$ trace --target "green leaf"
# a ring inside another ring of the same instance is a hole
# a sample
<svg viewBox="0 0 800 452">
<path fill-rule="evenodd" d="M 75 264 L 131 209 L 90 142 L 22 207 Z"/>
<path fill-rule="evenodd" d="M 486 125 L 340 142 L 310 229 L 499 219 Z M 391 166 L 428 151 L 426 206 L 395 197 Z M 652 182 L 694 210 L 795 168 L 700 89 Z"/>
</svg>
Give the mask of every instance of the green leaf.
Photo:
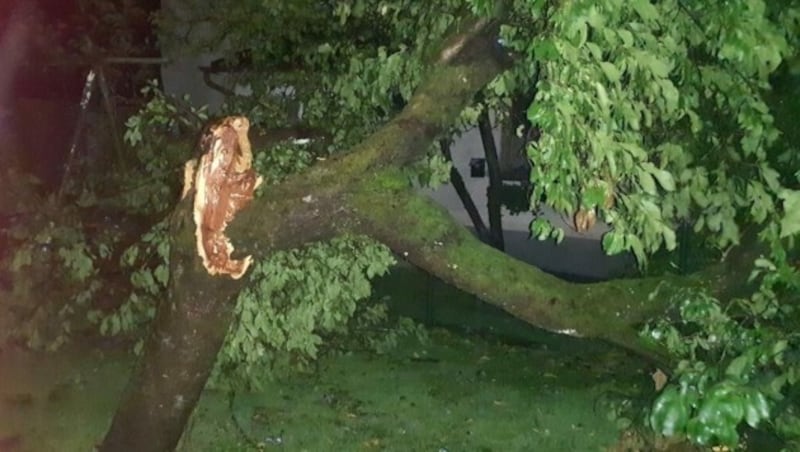
<svg viewBox="0 0 800 452">
<path fill-rule="evenodd" d="M 666 78 L 658 82 L 661 89 L 661 93 L 665 102 L 665 109 L 667 113 L 674 113 L 678 108 L 680 95 L 678 90 L 672 82 L 672 81 Z M 665 69 L 666 73 L 663 77 L 667 77 L 670 69 Z"/>
<path fill-rule="evenodd" d="M 621 72 L 617 68 L 616 66 L 611 63 L 607 62 L 600 62 L 599 64 L 605 75 L 611 83 L 616 83 L 620 80 L 621 76 Z"/>
<path fill-rule="evenodd" d="M 783 201 L 783 210 L 784 216 L 781 218 L 780 223 L 781 228 L 780 237 L 783 238 L 791 236 L 800 232 L 800 191 L 796 190 L 786 190 L 780 194 L 780 197 Z"/>
<path fill-rule="evenodd" d="M 664 390 L 660 396 L 655 400 L 650 418 L 650 423 L 653 429 L 666 436 L 671 436 L 682 433 L 685 429 L 688 421 L 690 412 L 687 400 L 673 385 Z"/>
<path fill-rule="evenodd" d="M 725 374 L 730 377 L 738 379 L 742 379 L 751 368 L 753 363 L 752 362 L 752 357 L 747 354 L 743 354 L 731 361 L 726 369 Z"/>
<path fill-rule="evenodd" d="M 641 239 L 637 236 L 633 234 L 627 234 L 625 237 L 625 243 L 628 248 L 634 255 L 638 263 L 639 262 L 646 262 L 646 255 L 644 246 Z"/>
<path fill-rule="evenodd" d="M 634 43 L 634 39 L 633 34 L 629 31 L 625 29 L 621 29 L 617 31 L 619 35 L 622 40 L 625 47 L 632 47 Z"/>
<path fill-rule="evenodd" d="M 716 433 L 716 429 L 712 426 L 706 423 L 704 423 L 695 418 L 687 422 L 686 433 L 687 435 L 692 442 L 702 445 L 706 445 L 710 444 Z"/>
<path fill-rule="evenodd" d="M 603 204 L 605 200 L 606 194 L 606 188 L 599 185 L 595 185 L 585 190 L 583 197 L 583 201 L 584 207 L 591 208 Z"/>
<path fill-rule="evenodd" d="M 774 191 L 779 191 L 781 186 L 780 181 L 780 175 L 777 171 L 772 168 L 765 162 L 760 168 L 762 176 L 765 182 L 770 189 Z"/>
<path fill-rule="evenodd" d="M 775 364 L 779 365 L 783 365 L 783 356 L 784 352 L 788 349 L 788 340 L 783 339 L 776 342 L 773 346 L 771 353 L 774 358 Z"/>
<path fill-rule="evenodd" d="M 769 419 L 770 413 L 768 400 L 761 392 L 753 390 L 754 391 L 748 391 L 745 395 L 745 411 L 744 418 L 748 425 L 754 428 L 757 427 L 761 420 Z"/>
<path fill-rule="evenodd" d="M 608 94 L 604 86 L 600 83 L 596 81 L 595 86 L 598 96 L 599 103 L 602 110 L 605 118 L 609 118 L 610 106 L 611 103 L 609 99 Z"/>
<path fill-rule="evenodd" d="M 645 170 L 640 168 L 638 172 L 638 178 L 639 184 L 644 192 L 651 195 L 656 195 L 657 191 L 655 181 L 653 177 L 649 172 Z"/>
<path fill-rule="evenodd" d="M 543 218 L 536 218 L 531 224 L 531 234 L 539 240 L 546 240 L 550 235 L 553 229 L 551 223 L 547 219 Z"/>
<path fill-rule="evenodd" d="M 610 255 L 614 255 L 619 253 L 624 250 L 624 240 L 621 234 L 613 230 L 611 230 L 604 235 L 602 239 L 602 245 L 605 252 Z"/>
<path fill-rule="evenodd" d="M 670 251 L 674 250 L 677 245 L 676 235 L 674 230 L 669 227 L 665 226 L 662 230 L 662 234 L 665 244 L 666 249 Z"/>
<path fill-rule="evenodd" d="M 552 39 L 540 39 L 534 44 L 533 49 L 534 54 L 536 58 L 542 61 L 555 60 L 560 56 L 559 52 Z"/>
<path fill-rule="evenodd" d="M 669 75 L 673 67 L 672 63 L 653 54 L 648 52 L 638 52 L 638 56 L 642 65 L 648 68 L 656 78 L 667 78 Z"/>
<path fill-rule="evenodd" d="M 655 169 L 652 173 L 655 178 L 656 178 L 663 189 L 669 192 L 676 190 L 675 183 L 672 174 L 668 171 L 659 169 Z"/>
<path fill-rule="evenodd" d="M 648 21 L 656 21 L 659 17 L 659 13 L 657 9 L 651 4 L 649 0 L 633 0 L 629 3 L 636 11 L 643 20 Z"/>
<path fill-rule="evenodd" d="M 166 264 L 161 264 L 154 270 L 154 275 L 156 279 L 162 286 L 166 287 L 169 279 L 169 268 Z"/>
<path fill-rule="evenodd" d="M 592 42 L 587 42 L 585 45 L 588 50 L 589 48 L 590 54 L 591 52 L 592 57 L 598 60 L 602 58 L 602 51 L 598 45 Z"/>
<path fill-rule="evenodd" d="M 629 142 L 620 142 L 619 146 L 629 152 L 632 157 L 638 160 L 642 160 L 647 158 L 647 153 L 642 147 L 637 144 Z"/>
</svg>

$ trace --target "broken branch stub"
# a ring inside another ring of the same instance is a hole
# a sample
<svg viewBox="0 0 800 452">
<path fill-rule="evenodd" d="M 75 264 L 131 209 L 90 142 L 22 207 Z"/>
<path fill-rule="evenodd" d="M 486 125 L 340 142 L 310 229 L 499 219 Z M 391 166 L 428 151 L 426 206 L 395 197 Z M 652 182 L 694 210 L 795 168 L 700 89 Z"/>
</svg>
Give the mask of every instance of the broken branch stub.
<svg viewBox="0 0 800 452">
<path fill-rule="evenodd" d="M 202 154 L 199 159 L 189 161 L 185 164 L 183 197 L 188 195 L 194 188 L 193 216 L 196 227 L 195 231 L 198 253 L 204 266 L 210 275 L 228 275 L 234 279 L 242 278 L 252 261 L 252 256 L 247 256 L 242 259 L 232 259 L 233 246 L 224 231 L 235 215 L 253 199 L 255 189 L 262 183 L 262 179 L 252 168 L 252 151 L 248 137 L 249 121 L 246 117 L 233 116 L 224 118 L 210 126 L 200 140 Z"/>
</svg>

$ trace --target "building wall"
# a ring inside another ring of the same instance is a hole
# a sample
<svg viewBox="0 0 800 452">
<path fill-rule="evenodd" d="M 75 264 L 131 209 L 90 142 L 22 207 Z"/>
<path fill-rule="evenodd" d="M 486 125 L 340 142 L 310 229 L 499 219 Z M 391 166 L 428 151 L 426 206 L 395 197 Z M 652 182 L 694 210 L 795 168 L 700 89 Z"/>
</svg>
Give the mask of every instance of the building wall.
<svg viewBox="0 0 800 452">
<path fill-rule="evenodd" d="M 203 72 L 198 68 L 209 65 L 213 61 L 221 57 L 221 52 L 209 52 L 199 53 L 187 51 L 191 43 L 199 41 L 211 35 L 213 25 L 206 23 L 197 23 L 192 16 L 192 5 L 195 0 L 161 0 L 162 13 L 169 15 L 177 19 L 186 20 L 187 26 L 180 27 L 168 36 L 160 37 L 165 44 L 161 48 L 162 56 L 170 62 L 161 66 L 161 78 L 165 92 L 181 98 L 185 95 L 189 96 L 190 103 L 195 107 L 208 106 L 210 112 L 215 113 L 224 102 L 224 95 L 208 86 L 203 79 Z"/>
</svg>

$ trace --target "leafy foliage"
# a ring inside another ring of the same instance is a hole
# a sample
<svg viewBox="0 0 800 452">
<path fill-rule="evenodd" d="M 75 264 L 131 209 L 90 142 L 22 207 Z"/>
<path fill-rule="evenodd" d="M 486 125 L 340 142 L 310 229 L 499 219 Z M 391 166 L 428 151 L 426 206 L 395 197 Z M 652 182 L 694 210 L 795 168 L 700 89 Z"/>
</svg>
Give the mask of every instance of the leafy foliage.
<svg viewBox="0 0 800 452">
<path fill-rule="evenodd" d="M 753 278 L 761 287 L 749 298 L 717 301 L 702 293 L 674 293 L 677 312 L 652 324 L 644 333 L 668 348 L 681 362 L 675 372 L 676 383 L 667 387 L 654 405 L 650 424 L 664 434 L 683 434 L 702 444 L 737 444 L 739 423 L 758 425 L 768 420 L 785 435 L 797 435 L 788 427 L 798 425 L 789 400 L 796 396 L 797 364 L 796 314 L 797 274 L 794 242 L 799 225 L 796 206 L 800 176 L 796 163 L 796 142 L 781 140 L 781 122 L 774 119 L 772 108 L 778 101 L 768 93 L 777 69 L 797 51 L 798 11 L 796 2 L 735 1 L 722 5 L 670 0 L 654 2 L 638 1 L 513 2 L 519 23 L 539 20 L 539 25 L 524 27 L 510 21 L 503 29 L 503 45 L 515 53 L 517 65 L 489 86 L 495 102 L 507 93 L 519 93 L 532 80 L 539 80 L 527 116 L 541 131 L 541 137 L 528 146 L 532 181 L 531 209 L 544 204 L 570 216 L 579 209 L 595 209 L 612 228 L 602 241 L 607 253 L 632 252 L 643 266 L 658 249 L 678 247 L 677 229 L 689 224 L 703 245 L 724 249 L 740 243 L 743 228 L 757 228 L 769 254 L 757 261 Z M 542 217 L 532 223 L 533 236 L 561 240 L 565 234 Z"/>
<path fill-rule="evenodd" d="M 262 152 L 256 152 L 253 165 L 256 172 L 272 183 L 277 183 L 284 178 L 289 175 L 297 173 L 310 166 L 314 160 L 313 155 L 308 145 L 295 143 L 280 143 Z M 264 189 L 268 189 L 266 185 Z"/>
<path fill-rule="evenodd" d="M 88 320 L 94 324 L 99 325 L 99 331 L 102 335 L 113 336 L 140 336 L 143 329 L 154 318 L 157 305 L 166 293 L 169 279 L 169 255 L 170 249 L 167 222 L 163 220 L 147 232 L 134 244 L 125 250 L 120 257 L 120 265 L 130 276 L 130 288 L 126 300 L 110 311 L 93 310 L 88 313 Z M 136 346 L 138 351 L 143 342 L 139 341 Z"/>
<path fill-rule="evenodd" d="M 326 243 L 318 243 L 299 250 L 277 252 L 255 265 L 250 275 L 251 285 L 239 295 L 236 310 L 237 318 L 218 361 L 216 381 L 227 385 L 237 381 L 256 387 L 276 369 L 306 365 L 316 357 L 325 337 L 344 334 L 357 308 L 357 302 L 370 296 L 371 290 L 370 279 L 385 274 L 395 259 L 387 248 L 363 237 L 341 237 Z M 383 320 L 385 314 L 376 305 L 365 309 L 361 321 L 369 324 Z M 225 381 L 220 381 L 221 375 L 225 375 Z"/>
<path fill-rule="evenodd" d="M 755 337 L 754 332 L 740 324 L 723 311 L 718 301 L 703 293 L 694 293 L 685 289 L 677 292 L 673 297 L 678 305 L 680 322 L 676 324 L 668 320 L 663 320 L 647 329 L 645 333 L 665 344 L 674 355 L 685 357 L 680 363 L 675 374 L 678 384 L 668 386 L 659 396 L 654 405 L 650 420 L 654 429 L 666 435 L 688 435 L 693 441 L 706 445 L 717 441 L 728 446 L 737 446 L 739 439 L 737 427 L 744 420 L 753 427 L 770 416 L 769 405 L 761 384 L 750 380 L 759 367 L 767 367 L 780 362 L 787 341 L 773 337 Z"/>
<path fill-rule="evenodd" d="M 674 1 L 595 2 L 577 1 L 550 10 L 551 29 L 531 41 L 528 49 L 542 65 L 543 76 L 528 116 L 542 128 L 542 138 L 530 146 L 529 156 L 532 162 L 533 200 L 543 199 L 557 210 L 571 213 L 580 207 L 597 208 L 613 229 L 604 239 L 604 246 L 611 254 L 630 249 L 640 262 L 663 245 L 670 250 L 676 246 L 675 228 L 682 221 L 691 220 L 696 231 L 709 231 L 716 245 L 723 247 L 738 243 L 741 221 L 760 224 L 783 211 L 779 198 L 793 196 L 783 188 L 769 151 L 779 135 L 762 92 L 769 88 L 769 76 L 792 50 L 788 38 L 794 29 L 776 26 L 776 18 L 767 13 L 764 2 L 737 2 L 713 8 L 703 3 Z M 540 223 L 537 235 L 557 234 Z M 777 20 L 793 12 L 783 11 Z M 609 196 L 614 203 L 602 203 Z"/>
<path fill-rule="evenodd" d="M 275 96 L 276 91 L 292 86 L 291 101 L 303 104 L 303 120 L 308 126 L 319 129 L 331 138 L 329 152 L 346 149 L 391 117 L 411 94 L 421 79 L 427 54 L 436 47 L 455 19 L 454 12 L 465 4 L 459 0 L 425 3 L 408 0 L 383 2 L 356 0 L 321 2 L 307 0 L 296 2 L 271 2 L 267 7 L 263 3 L 226 0 L 213 4 L 198 2 L 192 12 L 198 23 L 213 22 L 220 35 L 214 34 L 188 42 L 174 34 L 182 30 L 169 13 L 161 19 L 169 43 L 201 51 L 211 49 L 221 53 L 232 66 L 244 62 L 249 70 L 236 72 L 231 82 L 249 86 L 252 96 L 232 98 L 228 102 L 240 114 L 246 114 L 254 123 L 282 127 L 291 121 L 288 109 L 273 108 L 286 102 L 285 96 Z M 222 33 L 227 44 L 222 50 L 219 45 Z M 272 25 L 292 23 L 291 27 L 276 27 Z"/>
<path fill-rule="evenodd" d="M 673 292 L 676 312 L 651 324 L 644 333 L 662 344 L 680 360 L 674 379 L 655 402 L 650 424 L 660 433 L 685 435 L 702 444 L 737 445 L 739 424 L 761 425 L 768 420 L 782 433 L 794 437 L 798 423 L 790 401 L 796 396 L 797 371 L 796 298 L 798 278 L 795 241 L 799 225 L 796 206 L 800 176 L 796 163 L 796 141 L 780 140 L 781 134 L 795 127 L 775 119 L 772 108 L 783 101 L 768 93 L 784 60 L 795 57 L 799 23 L 797 2 L 734 1 L 718 6 L 696 1 L 638 1 L 582 2 L 559 3 L 526 2 L 531 17 L 542 18 L 546 24 L 532 33 L 510 25 L 504 32 L 505 43 L 529 64 L 528 80 L 538 77 L 536 96 L 528 111 L 529 119 L 541 129 L 541 138 L 529 145 L 528 154 L 532 164 L 532 209 L 542 203 L 568 215 L 581 208 L 595 209 L 612 228 L 602 241 L 607 253 L 632 252 L 643 266 L 659 248 L 674 249 L 678 244 L 677 230 L 688 223 L 703 246 L 725 249 L 740 243 L 743 229 L 759 230 L 759 240 L 766 245 L 766 255 L 757 261 L 752 280 L 760 286 L 748 299 L 716 300 L 703 293 Z M 563 238 L 563 233 L 542 217 L 532 223 L 532 233 L 539 238 Z"/>
<path fill-rule="evenodd" d="M 9 236 L 15 245 L 13 251 L 5 263 L 13 281 L 10 297 L 2 302 L 2 308 L 11 312 L 14 319 L 12 330 L 5 332 L 6 337 L 19 341 L 34 349 L 56 350 L 69 340 L 77 320 L 86 313 L 91 299 L 98 294 L 101 284 L 95 280 L 99 273 L 98 263 L 110 259 L 111 245 L 115 239 L 113 232 L 104 236 L 89 237 L 78 218 L 75 208 L 62 208 L 51 198 L 28 216 L 11 227 Z"/>
<path fill-rule="evenodd" d="M 673 377 L 675 381 L 661 393 L 653 406 L 650 421 L 655 430 L 666 435 L 686 435 L 695 442 L 706 445 L 718 443 L 734 447 L 740 442 L 737 429 L 743 421 L 753 428 L 772 419 L 774 428 L 788 438 L 798 437 L 798 413 L 792 408 L 800 372 L 800 337 L 794 331 L 799 319 L 794 303 L 780 304 L 775 292 L 789 288 L 778 274 L 776 266 L 762 258 L 757 262 L 753 277 L 761 277 L 760 289 L 748 299 L 737 299 L 727 306 L 702 291 L 663 287 L 652 296 L 668 296 L 677 309 L 676 316 L 659 319 L 646 328 L 643 334 L 665 346 L 671 353 L 681 359 Z M 796 293 L 799 276 L 795 270 L 790 289 Z"/>
<path fill-rule="evenodd" d="M 410 169 L 413 181 L 420 186 L 435 188 L 449 182 L 452 165 L 438 150 L 438 146 L 434 146 L 434 150 L 430 151 L 424 160 L 420 161 Z"/>
<path fill-rule="evenodd" d="M 68 186 L 68 197 L 74 199 L 81 208 L 94 211 L 111 212 L 115 215 L 132 215 L 137 221 L 149 220 L 150 224 L 157 222 L 171 209 L 180 192 L 181 176 L 184 164 L 194 152 L 192 140 L 186 138 L 197 135 L 208 117 L 206 108 L 193 108 L 187 104 L 188 99 L 178 99 L 165 95 L 158 87 L 155 81 L 151 81 L 140 91 L 147 100 L 137 113 L 127 118 L 124 140 L 127 145 L 123 163 L 114 165 L 99 165 L 95 162 L 90 162 L 92 155 L 81 154 L 77 160 L 81 168 L 78 172 L 86 176 L 75 180 Z"/>
<path fill-rule="evenodd" d="M 126 131 L 123 138 L 130 146 L 134 147 L 142 143 L 146 137 L 152 140 L 160 138 L 168 133 L 183 129 L 194 131 L 199 130 L 208 119 L 207 107 L 194 108 L 188 104 L 190 99 L 187 94 L 180 100 L 168 97 L 159 87 L 156 80 L 151 80 L 146 86 L 141 89 L 141 94 L 149 99 L 137 113 L 129 117 L 126 123 Z M 184 106 L 183 110 L 178 107 Z"/>
</svg>

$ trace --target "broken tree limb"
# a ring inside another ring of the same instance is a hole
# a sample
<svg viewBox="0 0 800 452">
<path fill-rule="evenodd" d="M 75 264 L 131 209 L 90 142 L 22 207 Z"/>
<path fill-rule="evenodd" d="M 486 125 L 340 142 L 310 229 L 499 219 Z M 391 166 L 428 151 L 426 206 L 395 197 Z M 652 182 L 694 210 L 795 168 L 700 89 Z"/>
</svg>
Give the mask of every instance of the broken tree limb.
<svg viewBox="0 0 800 452">
<path fill-rule="evenodd" d="M 439 135 L 443 134 L 477 92 L 503 69 L 493 54 L 497 25 L 487 20 L 465 20 L 448 42 L 427 77 L 402 113 L 342 158 L 332 159 L 267 190 L 266 194 L 235 215 L 227 231 L 240 253 L 264 256 L 275 250 L 295 248 L 316 240 L 322 240 L 353 227 L 355 218 L 348 210 L 347 195 L 366 173 L 383 167 L 396 166 L 415 160 Z M 174 450 L 212 370 L 217 355 L 232 321 L 236 298 L 247 279 L 233 279 L 226 275 L 210 275 L 197 252 L 192 198 L 188 195 L 176 208 L 171 221 L 170 279 L 168 299 L 161 302 L 140 361 L 99 451 L 160 452 Z"/>
</svg>

